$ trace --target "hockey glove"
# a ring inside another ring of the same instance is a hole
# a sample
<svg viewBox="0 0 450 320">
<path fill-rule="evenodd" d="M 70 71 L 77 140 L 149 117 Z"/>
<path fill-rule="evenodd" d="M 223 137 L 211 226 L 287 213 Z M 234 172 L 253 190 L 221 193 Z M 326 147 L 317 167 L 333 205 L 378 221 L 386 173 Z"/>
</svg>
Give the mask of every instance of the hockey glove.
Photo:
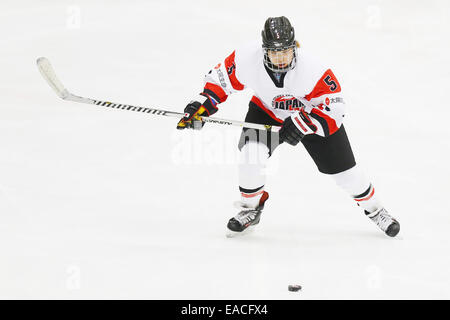
<svg viewBox="0 0 450 320">
<path fill-rule="evenodd" d="M 216 103 L 212 98 L 205 94 L 200 94 L 197 98 L 189 103 L 184 109 L 185 115 L 177 124 L 177 129 L 183 130 L 187 128 L 191 129 L 198 130 L 202 129 L 205 123 L 202 119 L 202 116 L 209 116 L 217 112 Z"/>
<path fill-rule="evenodd" d="M 279 132 L 280 142 L 286 142 L 291 145 L 295 146 L 303 139 L 305 135 L 314 133 L 317 131 L 317 127 L 313 124 L 307 113 L 303 109 L 299 112 L 296 112 L 289 117 L 285 119 L 285 120 Z"/>
</svg>

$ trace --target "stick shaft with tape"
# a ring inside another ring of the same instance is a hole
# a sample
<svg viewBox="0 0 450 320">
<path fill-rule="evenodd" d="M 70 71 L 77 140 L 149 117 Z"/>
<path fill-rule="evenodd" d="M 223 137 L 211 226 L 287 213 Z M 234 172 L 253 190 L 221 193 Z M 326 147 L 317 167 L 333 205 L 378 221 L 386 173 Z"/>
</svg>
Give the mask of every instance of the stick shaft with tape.
<svg viewBox="0 0 450 320">
<path fill-rule="evenodd" d="M 132 111 L 162 116 L 173 117 L 180 119 L 184 116 L 184 113 L 177 112 L 147 107 L 136 106 L 128 104 L 116 103 L 77 96 L 68 91 L 57 77 L 52 66 L 47 58 L 43 57 L 37 59 L 37 65 L 40 72 L 43 77 L 60 98 L 64 100 L 88 104 L 123 110 Z M 202 121 L 224 125 L 228 125 L 263 130 L 270 130 L 277 131 L 281 127 L 275 126 L 258 124 L 240 121 L 210 117 L 202 117 Z"/>
</svg>

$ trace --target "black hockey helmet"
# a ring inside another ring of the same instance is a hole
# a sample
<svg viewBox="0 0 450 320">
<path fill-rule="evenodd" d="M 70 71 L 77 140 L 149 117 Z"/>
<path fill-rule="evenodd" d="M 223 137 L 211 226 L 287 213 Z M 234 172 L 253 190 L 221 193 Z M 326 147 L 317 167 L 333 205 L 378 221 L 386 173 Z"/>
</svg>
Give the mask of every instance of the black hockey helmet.
<svg viewBox="0 0 450 320">
<path fill-rule="evenodd" d="M 286 17 L 282 16 L 280 17 L 271 17 L 266 20 L 262 32 L 263 47 L 266 48 L 275 50 L 280 49 L 285 49 L 291 47 L 295 45 L 295 34 L 294 29 L 289 21 Z"/>
<path fill-rule="evenodd" d="M 285 72 L 293 68 L 296 63 L 296 49 L 297 43 L 295 39 L 295 34 L 294 29 L 289 21 L 284 15 L 280 17 L 271 17 L 266 20 L 262 32 L 262 46 L 264 50 L 264 62 L 267 67 L 273 71 L 278 72 Z M 272 63 L 268 55 L 268 51 L 283 51 L 291 48 L 293 48 L 293 56 L 291 62 L 285 67 L 278 67 Z"/>
</svg>

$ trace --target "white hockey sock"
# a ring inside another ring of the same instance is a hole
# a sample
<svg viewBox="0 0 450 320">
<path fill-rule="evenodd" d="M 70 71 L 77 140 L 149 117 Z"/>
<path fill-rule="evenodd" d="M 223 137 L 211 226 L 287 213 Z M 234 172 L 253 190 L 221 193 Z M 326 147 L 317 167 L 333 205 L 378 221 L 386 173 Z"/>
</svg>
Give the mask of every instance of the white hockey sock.
<svg viewBox="0 0 450 320">
<path fill-rule="evenodd" d="M 355 166 L 345 171 L 336 174 L 332 174 L 331 177 L 335 180 L 336 184 L 346 191 L 356 202 L 358 206 L 362 207 L 362 208 L 370 213 L 382 207 L 382 205 L 380 201 L 375 193 L 375 189 L 370 182 L 358 165 Z"/>
<path fill-rule="evenodd" d="M 254 142 L 249 142 L 243 146 L 240 153 L 239 170 L 239 187 L 241 194 L 241 201 L 244 206 L 251 208 L 256 208 L 258 205 L 264 191 L 265 177 L 265 168 L 269 155 L 269 150 L 265 144 Z"/>
</svg>

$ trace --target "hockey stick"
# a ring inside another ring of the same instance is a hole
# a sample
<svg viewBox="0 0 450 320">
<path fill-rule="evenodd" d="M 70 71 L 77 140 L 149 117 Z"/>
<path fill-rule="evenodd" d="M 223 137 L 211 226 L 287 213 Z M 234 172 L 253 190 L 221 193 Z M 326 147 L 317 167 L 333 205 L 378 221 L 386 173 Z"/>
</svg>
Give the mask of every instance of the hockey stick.
<svg viewBox="0 0 450 320">
<path fill-rule="evenodd" d="M 107 107 L 109 108 L 127 110 L 163 116 L 174 117 L 180 119 L 186 115 L 183 113 L 163 110 L 146 107 L 142 107 L 125 104 L 113 103 L 113 102 L 97 100 L 78 96 L 71 93 L 64 87 L 62 83 L 57 77 L 52 66 L 47 58 L 43 57 L 37 59 L 37 65 L 41 74 L 47 82 L 53 89 L 59 97 L 64 100 L 77 102 Z M 202 121 L 206 122 L 227 125 L 237 126 L 262 130 L 267 130 L 278 129 L 281 127 L 275 126 L 258 124 L 240 121 L 216 118 L 212 117 L 202 117 Z"/>
</svg>

